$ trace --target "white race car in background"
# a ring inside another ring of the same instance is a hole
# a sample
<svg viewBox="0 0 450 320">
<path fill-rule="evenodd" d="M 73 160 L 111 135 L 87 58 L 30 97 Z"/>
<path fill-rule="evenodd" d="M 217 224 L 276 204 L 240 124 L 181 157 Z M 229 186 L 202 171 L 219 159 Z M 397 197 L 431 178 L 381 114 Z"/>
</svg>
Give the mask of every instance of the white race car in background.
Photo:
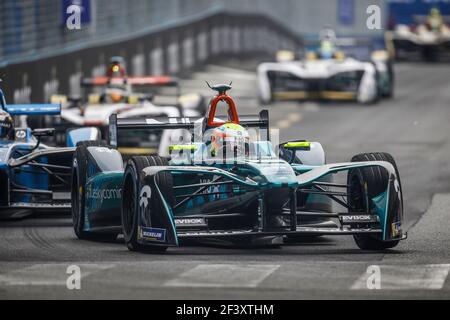
<svg viewBox="0 0 450 320">
<path fill-rule="evenodd" d="M 351 100 L 363 103 L 376 103 L 380 97 L 393 97 L 393 68 L 387 51 L 372 51 L 367 43 L 363 45 L 366 52 L 365 59 L 347 55 L 343 48 L 362 45 L 356 39 L 346 38 L 336 39 L 333 31 L 327 30 L 328 34 L 321 35 L 321 47 L 316 51 L 308 51 L 302 60 L 293 61 L 295 54 L 288 51 L 282 51 L 277 54 L 277 62 L 260 64 L 257 71 L 258 76 L 259 96 L 262 103 L 268 103 L 277 100 Z"/>
<path fill-rule="evenodd" d="M 421 59 L 429 61 L 434 61 L 439 60 L 440 54 L 445 52 L 450 53 L 450 17 L 441 15 L 438 9 L 433 8 L 428 16 L 415 16 L 414 19 L 418 23 L 414 25 L 408 25 L 400 24 L 396 26 L 394 31 L 388 33 L 387 36 L 392 43 L 395 52 L 395 56 L 399 59 L 407 59 L 411 57 L 413 53 L 419 54 Z"/>
<path fill-rule="evenodd" d="M 56 128 L 56 145 L 64 144 L 66 140 L 66 133 L 68 129 L 80 127 L 97 127 L 101 130 L 103 138 L 107 138 L 109 119 L 112 114 L 117 114 L 119 118 L 171 117 L 181 117 L 186 116 L 193 117 L 202 116 L 205 108 L 203 97 L 198 94 L 178 95 L 171 98 L 172 103 L 156 104 L 152 93 L 135 93 L 132 88 L 138 86 L 148 86 L 153 88 L 164 86 L 178 86 L 177 79 L 172 77 L 164 76 L 157 77 L 137 77 L 115 78 L 101 77 L 84 79 L 82 84 L 86 87 L 99 87 L 101 91 L 88 94 L 86 102 L 60 95 L 52 96 L 51 103 L 61 103 L 63 107 L 59 117 L 39 119 L 49 125 Z M 135 134 L 130 133 L 125 137 L 121 137 L 123 141 L 121 152 L 126 155 L 156 154 L 163 155 L 168 154 L 168 147 L 171 143 L 170 138 L 173 132 L 169 130 L 162 130 L 149 134 L 142 132 Z M 52 123 L 47 123 L 50 119 Z"/>
<path fill-rule="evenodd" d="M 71 129 L 81 127 L 98 127 L 102 133 L 103 139 L 107 138 L 110 115 L 116 114 L 118 118 L 126 118 L 165 117 L 169 118 L 182 117 L 202 117 L 206 111 L 206 105 L 203 97 L 198 94 L 180 95 L 178 79 L 170 76 L 144 76 L 136 77 L 127 75 L 125 64 L 125 59 L 119 56 L 115 56 L 110 59 L 110 64 L 107 69 L 104 76 L 82 79 L 81 85 L 85 89 L 81 97 L 70 97 L 63 95 L 53 95 L 50 102 L 62 105 L 61 115 L 57 117 L 27 117 L 28 126 L 38 128 L 47 126 L 56 128 L 55 141 L 57 145 L 65 145 L 67 138 L 67 132 Z M 150 133 L 143 131 L 136 134 L 132 132 L 123 137 L 119 137 L 122 141 L 122 148 L 121 152 L 125 155 L 141 155 L 158 154 L 162 156 L 168 154 L 168 147 L 171 143 L 170 138 L 173 132 L 168 130 L 161 130 Z M 166 87 L 176 88 L 176 95 L 160 91 Z M 155 102 L 155 96 L 161 100 L 165 102 Z M 134 88 L 140 88 L 141 92 L 136 92 Z M 88 93 L 86 89 L 91 89 Z"/>
</svg>

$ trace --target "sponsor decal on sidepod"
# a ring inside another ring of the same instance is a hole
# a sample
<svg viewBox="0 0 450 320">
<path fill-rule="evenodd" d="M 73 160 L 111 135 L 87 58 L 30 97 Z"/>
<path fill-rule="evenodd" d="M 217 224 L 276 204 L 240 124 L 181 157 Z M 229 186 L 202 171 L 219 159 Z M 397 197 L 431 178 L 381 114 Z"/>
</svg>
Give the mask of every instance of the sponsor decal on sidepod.
<svg viewBox="0 0 450 320">
<path fill-rule="evenodd" d="M 104 200 L 112 200 L 121 199 L 122 195 L 122 189 L 102 189 L 96 188 L 92 189 L 91 187 L 88 187 L 86 191 L 86 195 L 87 199 L 100 200 L 101 204 Z"/>
</svg>

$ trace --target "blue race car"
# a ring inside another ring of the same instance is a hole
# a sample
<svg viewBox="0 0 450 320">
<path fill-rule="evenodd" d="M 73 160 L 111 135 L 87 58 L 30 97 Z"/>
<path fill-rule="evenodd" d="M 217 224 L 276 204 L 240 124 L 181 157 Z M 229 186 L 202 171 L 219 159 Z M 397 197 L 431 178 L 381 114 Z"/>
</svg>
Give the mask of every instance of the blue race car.
<svg viewBox="0 0 450 320">
<path fill-rule="evenodd" d="M 177 246 L 187 241 L 198 240 L 216 243 L 258 244 L 265 243 L 282 243 L 285 237 L 332 235 L 353 235 L 357 245 L 362 249 L 379 250 L 395 247 L 406 235 L 403 229 L 403 200 L 399 175 L 394 159 L 387 153 L 372 153 L 356 155 L 349 163 L 325 164 L 325 153 L 318 142 L 292 141 L 280 145 L 279 152 L 275 152 L 270 141 L 268 111 L 263 111 L 257 116 L 239 116 L 233 99 L 226 92 L 232 88 L 228 84 L 211 87 L 219 93 L 211 101 L 206 118 L 156 118 L 118 119 L 114 114 L 110 119 L 109 146 L 80 143 L 75 153 L 72 172 L 72 211 L 75 233 L 81 239 L 97 238 L 114 239 L 122 232 L 128 249 L 138 251 L 161 252 L 172 246 Z M 122 156 L 116 149 L 120 143 L 119 130 L 158 130 L 163 129 L 189 131 L 192 137 L 190 142 L 183 141 L 170 147 L 170 158 L 154 156 L 140 156 L 129 159 L 124 167 Z M 337 183 L 330 177 L 343 172 L 343 181 Z M 338 210 L 332 212 L 327 200 L 336 203 Z M 219 111 L 224 104 L 228 105 L 227 111 Z"/>
<path fill-rule="evenodd" d="M 77 142 L 87 140 L 99 140 L 99 129 L 91 128 L 86 128 L 69 131 L 67 135 L 67 148 L 56 148 L 47 146 L 41 142 L 42 138 L 54 135 L 54 129 L 45 129 L 15 128 L 12 116 L 29 115 L 56 115 L 60 113 L 61 109 L 60 105 L 52 104 L 7 105 L 2 91 L 0 88 L 0 218 L 21 218 L 37 211 L 63 211 L 70 212 L 70 197 L 71 183 L 70 179 L 72 158 Z"/>
</svg>

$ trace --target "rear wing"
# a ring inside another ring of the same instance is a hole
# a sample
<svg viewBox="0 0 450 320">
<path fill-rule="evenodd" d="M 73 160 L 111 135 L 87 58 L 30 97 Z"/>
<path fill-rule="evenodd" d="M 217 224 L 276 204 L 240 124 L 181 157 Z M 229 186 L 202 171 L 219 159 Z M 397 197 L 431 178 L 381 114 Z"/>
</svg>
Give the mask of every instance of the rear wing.
<svg viewBox="0 0 450 320">
<path fill-rule="evenodd" d="M 373 38 L 365 37 L 340 37 L 335 39 L 335 45 L 342 48 L 354 46 L 361 47 L 373 47 L 374 45 L 374 40 Z M 308 48 L 317 48 L 320 46 L 320 42 L 321 41 L 316 38 L 309 38 L 311 39 L 306 39 L 304 42 L 304 46 Z"/>
<path fill-rule="evenodd" d="M 5 96 L 2 90 L 0 88 L 0 99 L 1 109 L 7 112 L 12 116 L 29 115 L 59 115 L 61 112 L 61 104 L 14 104 L 10 105 L 6 104 Z"/>
<path fill-rule="evenodd" d="M 386 40 L 382 37 L 340 37 L 336 39 L 336 46 L 347 55 L 355 58 L 361 60 L 370 61 L 372 52 L 379 50 L 386 50 Z M 305 40 L 305 45 L 304 47 L 306 51 L 315 51 L 320 46 L 320 42 L 316 39 Z"/>
<path fill-rule="evenodd" d="M 86 78 L 82 80 L 82 86 L 95 86 L 118 85 L 125 85 L 127 84 L 133 86 L 169 86 L 174 87 L 178 86 L 178 79 L 174 77 L 166 76 L 153 76 L 149 77 L 132 77 L 116 78 L 102 77 Z"/>
<path fill-rule="evenodd" d="M 7 105 L 5 109 L 9 114 L 13 116 L 28 115 L 60 115 L 61 111 L 61 105 L 57 104 L 18 104 L 14 105 Z"/>
<path fill-rule="evenodd" d="M 417 24 L 421 24 L 426 23 L 428 16 L 429 15 L 413 15 L 412 18 L 413 22 Z M 449 24 L 450 24 L 450 15 L 442 15 L 442 20 L 443 18 L 444 23 Z"/>
<path fill-rule="evenodd" d="M 117 149 L 118 145 L 118 130 L 170 130 L 183 129 L 192 130 L 200 127 L 205 131 L 207 122 L 205 117 L 195 117 L 173 118 L 164 117 L 150 118 L 129 118 L 119 119 L 115 113 L 109 117 L 109 144 Z M 269 141 L 270 139 L 268 110 L 263 110 L 257 115 L 245 115 L 239 117 L 241 126 L 252 128 L 250 127 L 262 129 L 262 134 L 266 136 Z"/>
</svg>

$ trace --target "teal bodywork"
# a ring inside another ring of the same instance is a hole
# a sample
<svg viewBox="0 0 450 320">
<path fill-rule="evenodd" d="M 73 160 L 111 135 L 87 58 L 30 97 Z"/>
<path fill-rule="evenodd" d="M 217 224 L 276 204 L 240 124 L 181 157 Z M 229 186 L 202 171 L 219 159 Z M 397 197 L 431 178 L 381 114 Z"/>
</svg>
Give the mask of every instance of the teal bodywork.
<svg viewBox="0 0 450 320">
<path fill-rule="evenodd" d="M 148 197 L 159 197 L 163 204 L 163 212 L 156 212 L 147 205 L 139 205 L 138 226 L 148 234 L 156 234 L 162 237 L 155 240 L 139 239 L 142 243 L 160 245 L 163 238 L 165 246 L 179 246 L 179 230 L 174 221 L 178 219 L 224 214 L 247 213 L 250 218 L 235 217 L 227 224 L 227 230 L 251 229 L 264 215 L 264 211 L 271 211 L 270 203 L 280 204 L 288 202 L 293 193 L 301 193 L 300 189 L 309 188 L 315 182 L 330 182 L 333 174 L 359 168 L 375 166 L 381 167 L 389 173 L 389 183 L 385 192 L 371 199 L 370 214 L 377 215 L 383 240 L 388 241 L 403 238 L 401 227 L 403 217 L 401 193 L 395 186 L 397 179 L 394 167 L 388 162 L 361 162 L 334 164 L 318 166 L 308 166 L 300 164 L 291 164 L 276 156 L 270 142 L 264 141 L 250 146 L 250 156 L 244 158 L 237 157 L 228 162 L 215 163 L 208 155 L 208 148 L 203 144 L 199 144 L 192 148 L 187 148 L 179 154 L 172 154 L 169 166 L 149 166 L 140 173 L 142 177 L 140 195 L 142 199 L 145 186 L 149 186 L 149 191 L 144 194 Z M 120 213 L 122 201 L 123 170 L 105 171 L 91 169 L 87 170 L 91 175 L 86 184 L 86 217 L 85 230 L 92 230 L 108 225 L 120 225 Z M 176 200 L 174 206 L 170 205 L 158 185 L 158 175 L 165 172 L 170 173 L 173 179 L 173 196 Z M 321 203 L 325 205 L 329 202 L 325 195 L 309 195 L 304 205 Z M 258 231 L 265 231 L 263 223 Z"/>
<path fill-rule="evenodd" d="M 118 172 L 109 172 L 99 173 L 90 178 L 87 182 L 85 188 L 86 188 L 85 193 L 86 198 L 85 205 L 85 218 L 84 231 L 90 231 L 92 223 L 98 225 L 106 222 L 117 221 L 117 217 L 120 217 L 120 210 L 122 198 L 123 170 Z M 116 219 L 112 219 L 109 217 L 116 217 Z"/>
</svg>

